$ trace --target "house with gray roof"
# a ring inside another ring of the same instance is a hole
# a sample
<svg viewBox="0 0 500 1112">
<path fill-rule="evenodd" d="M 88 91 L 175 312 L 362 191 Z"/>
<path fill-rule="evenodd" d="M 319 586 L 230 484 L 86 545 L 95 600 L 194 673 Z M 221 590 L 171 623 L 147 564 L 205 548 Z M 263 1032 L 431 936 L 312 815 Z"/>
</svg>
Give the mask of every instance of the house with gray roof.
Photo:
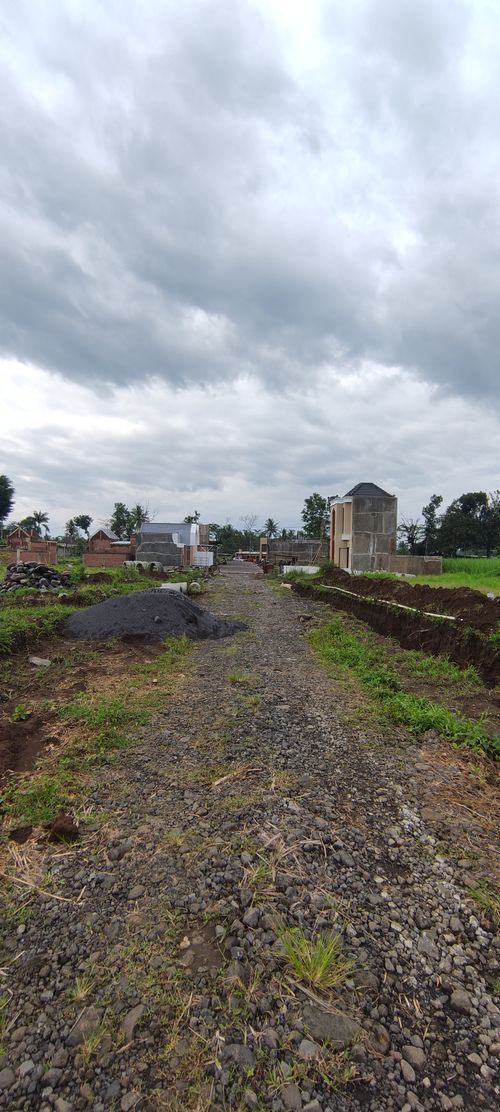
<svg viewBox="0 0 500 1112">
<path fill-rule="evenodd" d="M 372 482 L 359 482 L 342 497 L 335 498 L 331 503 L 330 542 L 330 560 L 339 567 L 349 572 L 390 571 L 391 558 L 396 553 L 397 533 L 397 498 Z"/>
</svg>

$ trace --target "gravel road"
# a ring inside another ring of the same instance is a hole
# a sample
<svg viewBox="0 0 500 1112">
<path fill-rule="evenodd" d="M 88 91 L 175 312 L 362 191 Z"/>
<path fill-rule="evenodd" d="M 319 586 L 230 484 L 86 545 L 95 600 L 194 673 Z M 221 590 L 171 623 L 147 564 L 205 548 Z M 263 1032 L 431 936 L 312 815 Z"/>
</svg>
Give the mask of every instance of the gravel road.
<svg viewBox="0 0 500 1112">
<path fill-rule="evenodd" d="M 0 1108 L 64 1112 L 113 1109 L 308 1112 L 481 1109 L 490 1112 L 499 1107 L 500 1013 L 491 992 L 499 977 L 500 944 L 465 894 L 463 873 L 469 863 L 446 851 L 446 833 L 436 831 L 432 803 L 432 773 L 414 749 L 367 737 L 342 723 L 338 695 L 310 652 L 304 632 L 321 617 L 321 606 L 291 595 L 280 597 L 252 569 L 230 567 L 210 585 L 206 606 L 218 616 L 246 620 L 249 629 L 228 640 L 198 643 L 170 704 L 129 750 L 95 778 L 83 841 L 73 847 L 44 847 L 30 852 L 52 880 L 48 890 L 33 896 L 25 922 L 15 913 L 22 889 L 13 889 L 0 986 L 5 1026 L 0 1062 Z M 342 935 L 344 952 L 354 963 L 345 984 L 328 1000 L 314 990 L 304 991 L 284 957 L 279 923 L 298 927 L 308 936 L 332 927 Z"/>
</svg>

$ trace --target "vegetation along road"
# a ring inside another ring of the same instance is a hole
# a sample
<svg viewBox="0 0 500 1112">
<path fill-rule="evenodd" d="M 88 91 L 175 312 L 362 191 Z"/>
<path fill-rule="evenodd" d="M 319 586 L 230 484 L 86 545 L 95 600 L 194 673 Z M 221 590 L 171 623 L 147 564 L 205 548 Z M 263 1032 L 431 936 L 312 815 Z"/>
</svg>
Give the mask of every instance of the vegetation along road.
<svg viewBox="0 0 500 1112">
<path fill-rule="evenodd" d="M 57 768 L 7 789 L 4 803 L 6 823 L 36 826 L 26 842 L 5 842 L 2 855 L 3 925 L 1 996 L 0 1107 L 12 1110 L 166 1110 L 347 1112 L 476 1109 L 492 1112 L 499 1106 L 500 1011 L 494 760 L 473 748 L 455 749 L 433 729 L 416 738 L 371 695 L 366 659 L 380 678 L 382 640 L 351 618 L 339 619 L 321 602 L 273 585 L 248 567 L 230 566 L 211 582 L 202 602 L 218 615 L 245 620 L 248 628 L 229 639 L 143 651 L 137 646 L 73 647 L 59 639 L 36 650 L 53 657 L 58 645 L 61 689 L 68 700 L 53 729 Z M 478 679 L 434 657 L 426 672 L 420 656 L 392 647 L 391 668 L 410 681 L 432 683 L 444 705 L 452 706 L 461 683 L 473 708 Z M 39 825 L 50 813 L 51 801 L 71 803 L 80 827 L 80 840 L 66 844 L 40 840 Z M 344 667 L 342 654 L 327 651 L 335 635 L 355 667 Z M 65 652 L 73 666 L 64 674 Z"/>
</svg>

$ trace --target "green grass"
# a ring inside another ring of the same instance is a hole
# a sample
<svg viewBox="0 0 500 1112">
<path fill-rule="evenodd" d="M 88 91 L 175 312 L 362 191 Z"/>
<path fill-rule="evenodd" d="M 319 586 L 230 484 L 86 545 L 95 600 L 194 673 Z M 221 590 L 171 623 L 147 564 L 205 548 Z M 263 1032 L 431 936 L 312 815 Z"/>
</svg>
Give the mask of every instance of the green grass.
<svg viewBox="0 0 500 1112">
<path fill-rule="evenodd" d="M 148 717 L 147 713 L 142 709 L 131 704 L 126 695 L 119 695 L 98 698 L 82 693 L 73 700 L 60 707 L 57 715 L 63 720 L 83 725 L 85 727 L 98 732 L 107 727 L 122 728 L 145 723 Z"/>
<path fill-rule="evenodd" d="M 172 672 L 182 659 L 188 655 L 192 648 L 192 642 L 184 635 L 178 638 L 169 638 L 164 641 L 164 650 L 161 655 L 146 663 L 137 665 L 134 672 L 145 675 L 152 674 L 163 674 Z"/>
<path fill-rule="evenodd" d="M 473 559 L 461 558 L 444 558 L 443 563 L 443 572 L 446 574 L 459 574 L 463 577 L 474 579 L 481 578 L 485 575 L 490 576 L 496 576 L 500 579 L 500 556 L 495 557 Z"/>
<path fill-rule="evenodd" d="M 286 958 L 299 983 L 324 991 L 330 991 L 341 986 L 349 977 L 353 970 L 353 962 L 342 954 L 342 941 L 340 935 L 330 932 L 321 932 L 309 939 L 299 927 L 285 927 L 278 924 L 276 930 L 277 935 L 282 944 Z"/>
<path fill-rule="evenodd" d="M 44 637 L 51 636 L 57 633 L 62 623 L 72 611 L 71 607 L 64 606 L 59 603 L 30 610 L 17 608 L 13 606 L 2 608 L 0 623 L 0 655 L 9 654 L 24 646 L 29 642 L 34 642 Z"/>
<path fill-rule="evenodd" d="M 249 673 L 245 673 L 238 671 L 229 672 L 228 680 L 230 684 L 237 686 L 244 686 L 255 682 L 255 676 Z"/>
<path fill-rule="evenodd" d="M 133 729 L 149 721 L 152 713 L 161 702 L 163 706 L 171 688 L 171 677 L 180 667 L 182 660 L 193 646 L 187 638 L 166 641 L 164 652 L 149 664 L 139 666 L 124 676 L 121 689 L 112 695 L 91 695 L 84 693 L 57 708 L 58 717 L 79 729 L 79 736 L 65 747 L 56 760 L 48 758 L 42 761 L 38 771 L 7 786 L 0 795 L 0 807 L 6 815 L 37 825 L 50 821 L 59 810 L 73 807 L 84 799 L 87 791 L 84 774 L 102 764 L 109 763 L 117 752 L 133 744 Z M 158 686 L 151 692 L 144 680 L 134 682 L 133 675 L 142 669 L 157 673 Z"/>
<path fill-rule="evenodd" d="M 403 726 L 417 737 L 431 730 L 459 745 L 463 745 L 494 758 L 500 758 L 500 736 L 490 733 L 481 716 L 476 722 L 462 715 L 424 697 L 404 691 L 404 673 L 410 676 L 414 667 L 426 667 L 423 663 L 424 654 L 401 651 L 397 657 L 402 663 L 400 672 L 384 659 L 384 652 L 370 635 L 361 630 L 354 634 L 340 618 L 336 617 L 333 621 L 309 634 L 309 641 L 323 662 L 339 671 L 352 673 L 361 685 L 376 701 L 385 714 L 394 722 Z M 452 679 L 457 685 L 461 683 L 461 673 L 455 674 L 453 665 L 448 661 L 437 657 L 431 671 L 432 678 Z M 465 674 L 464 687 L 471 683 L 471 677 Z"/>
<path fill-rule="evenodd" d="M 52 771 L 35 776 L 31 780 L 9 785 L 0 796 L 0 801 L 2 808 L 7 814 L 14 815 L 21 818 L 27 823 L 38 825 L 48 822 L 61 810 L 70 806 L 76 794 L 71 789 L 71 776 L 62 766 Z"/>
<path fill-rule="evenodd" d="M 500 557 L 494 557 L 489 559 L 483 558 L 474 559 L 458 558 L 444 558 L 443 563 L 443 575 L 428 575 L 412 576 L 408 578 L 407 583 L 428 585 L 433 587 L 458 588 L 466 586 L 484 593 L 492 592 L 500 596 Z M 365 573 L 367 577 L 379 579 L 396 579 L 400 581 L 400 577 L 384 572 Z"/>
<path fill-rule="evenodd" d="M 496 925 L 500 924 L 500 891 L 493 888 L 487 880 L 479 880 L 476 885 L 468 889 L 470 895 L 481 908 L 485 915 Z"/>
</svg>

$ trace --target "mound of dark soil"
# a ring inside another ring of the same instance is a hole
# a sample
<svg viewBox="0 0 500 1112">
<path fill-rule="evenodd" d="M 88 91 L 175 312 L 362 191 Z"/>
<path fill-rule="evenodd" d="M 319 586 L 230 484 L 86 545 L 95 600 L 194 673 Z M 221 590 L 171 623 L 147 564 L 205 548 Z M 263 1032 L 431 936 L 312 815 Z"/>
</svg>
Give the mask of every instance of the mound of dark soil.
<svg viewBox="0 0 500 1112">
<path fill-rule="evenodd" d="M 105 640 L 117 637 L 148 641 L 161 641 L 167 637 L 185 635 L 191 639 L 218 639 L 231 635 L 238 629 L 244 628 L 241 623 L 224 621 L 219 619 L 181 594 L 159 589 L 151 589 L 110 598 L 71 615 L 64 624 L 63 636 L 76 640 Z"/>
<path fill-rule="evenodd" d="M 350 575 L 340 569 L 333 568 L 328 570 L 323 579 L 326 584 L 339 587 L 371 599 L 389 600 L 423 611 L 439 614 L 449 615 L 462 619 L 466 625 L 485 631 L 494 630 L 500 626 L 500 598 L 490 599 L 480 592 L 467 587 L 449 588 L 419 584 L 412 584 L 404 580 L 381 579 Z"/>
</svg>

